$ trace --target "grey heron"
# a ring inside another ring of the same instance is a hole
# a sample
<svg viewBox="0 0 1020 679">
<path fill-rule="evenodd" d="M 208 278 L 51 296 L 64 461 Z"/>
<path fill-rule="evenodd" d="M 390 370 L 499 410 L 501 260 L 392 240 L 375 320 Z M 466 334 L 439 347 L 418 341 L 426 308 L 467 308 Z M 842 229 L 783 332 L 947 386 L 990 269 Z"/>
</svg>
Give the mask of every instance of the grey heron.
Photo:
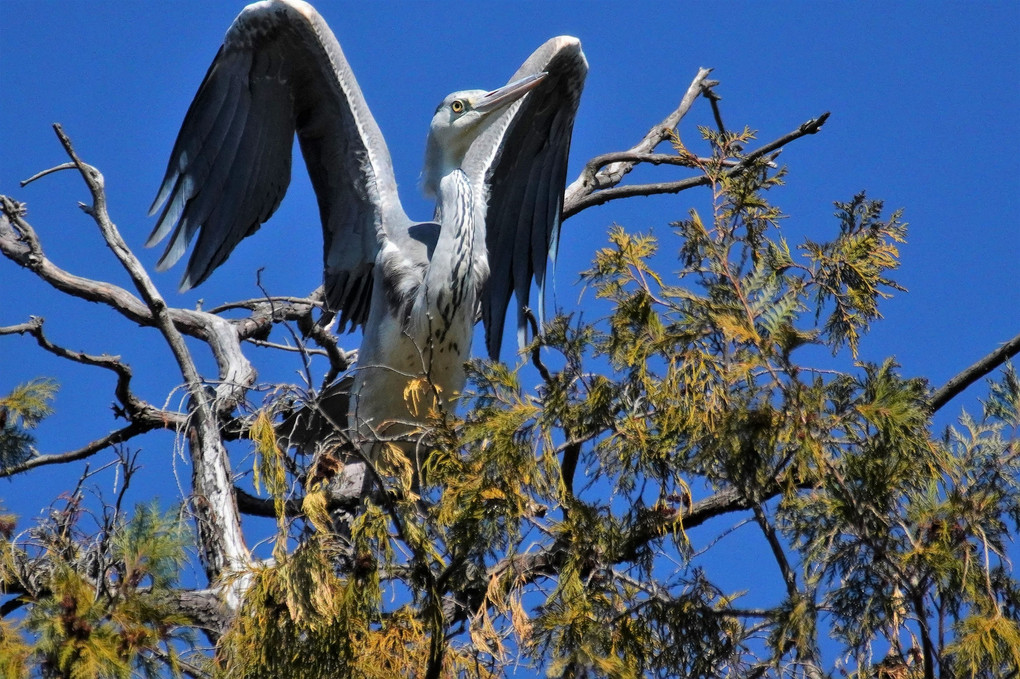
<svg viewBox="0 0 1020 679">
<path fill-rule="evenodd" d="M 157 268 L 165 271 L 181 258 L 195 234 L 199 235 L 180 284 L 182 291 L 203 282 L 243 238 L 255 232 L 278 208 L 290 181 L 292 137 L 296 133 L 317 198 L 324 240 L 324 288 L 327 307 L 338 313 L 340 330 L 364 326 L 352 391 L 349 426 L 366 437 L 421 421 L 421 414 L 408 411 L 405 392 L 411 380 L 427 376 L 441 402 L 462 391 L 475 322 L 480 308 L 490 357 L 498 357 L 509 299 L 515 293 L 521 334 L 533 279 L 544 293 L 547 261 L 556 251 L 570 136 L 588 65 L 576 37 L 551 38 L 534 52 L 503 87 L 492 91 L 473 90 L 451 93 L 437 108 L 428 131 L 423 186 L 437 201 L 434 222 L 413 222 L 401 207 L 388 148 L 334 35 L 313 7 L 299 0 L 268 0 L 247 6 L 233 22 L 186 115 L 150 215 L 163 208 L 147 245 L 156 244 L 174 230 Z"/>
</svg>

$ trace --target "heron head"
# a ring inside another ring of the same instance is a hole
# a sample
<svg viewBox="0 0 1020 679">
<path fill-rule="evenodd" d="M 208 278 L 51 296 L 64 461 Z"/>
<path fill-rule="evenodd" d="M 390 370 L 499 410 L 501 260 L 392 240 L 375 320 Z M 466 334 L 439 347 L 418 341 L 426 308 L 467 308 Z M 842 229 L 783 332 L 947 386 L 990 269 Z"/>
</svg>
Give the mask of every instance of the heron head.
<svg viewBox="0 0 1020 679">
<path fill-rule="evenodd" d="M 437 108 L 430 125 L 427 141 L 423 186 L 428 195 L 433 196 L 437 194 L 440 179 L 452 170 L 460 167 L 471 144 L 493 119 L 537 85 L 547 74 L 543 72 L 527 76 L 493 91 L 477 90 L 465 90 L 452 93 L 446 96 Z"/>
</svg>

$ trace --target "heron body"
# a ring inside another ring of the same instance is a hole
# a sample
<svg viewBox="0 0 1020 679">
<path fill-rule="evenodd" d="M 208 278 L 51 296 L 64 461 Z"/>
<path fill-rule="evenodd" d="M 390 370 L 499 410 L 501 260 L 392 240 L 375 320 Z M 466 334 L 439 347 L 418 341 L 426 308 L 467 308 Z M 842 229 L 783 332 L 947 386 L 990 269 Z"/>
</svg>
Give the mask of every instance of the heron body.
<svg viewBox="0 0 1020 679">
<path fill-rule="evenodd" d="M 351 395 L 349 426 L 365 442 L 380 438 L 398 440 L 413 429 L 430 407 L 461 392 L 465 381 L 464 362 L 469 358 L 476 313 L 476 301 L 489 273 L 487 255 L 484 244 L 484 222 L 475 219 L 476 205 L 475 194 L 465 174 L 458 168 L 441 179 L 439 215 L 443 223 L 428 267 L 416 267 L 421 276 L 406 276 L 411 267 L 402 262 L 403 254 L 395 247 L 381 248 L 378 266 L 384 273 L 376 279 L 372 304 L 366 324 Z M 418 406 L 412 409 L 408 403 L 413 397 L 405 392 L 410 379 L 427 377 Z"/>
<path fill-rule="evenodd" d="M 317 199 L 323 231 L 324 296 L 327 307 L 338 314 L 340 329 L 364 328 L 350 404 L 349 426 L 365 440 L 405 433 L 423 420 L 424 412 L 407 406 L 407 385 L 426 377 L 437 402 L 445 403 L 462 391 L 475 323 L 480 309 L 490 357 L 497 358 L 510 297 L 517 296 L 519 334 L 533 280 L 543 295 L 547 262 L 556 250 L 570 136 L 587 66 L 578 40 L 565 36 L 551 39 L 534 52 L 503 88 L 455 92 L 444 99 L 433 116 L 426 143 L 423 189 L 437 200 L 434 222 L 414 222 L 401 208 L 389 152 L 337 40 L 316 10 L 301 0 L 267 0 L 247 6 L 232 24 L 185 117 L 151 213 L 163 208 L 148 245 L 173 234 L 157 267 L 167 269 L 180 259 L 196 234 L 198 238 L 181 281 L 182 290 L 198 285 L 223 263 L 239 241 L 255 232 L 277 209 L 289 183 L 292 141 L 296 132 Z"/>
</svg>

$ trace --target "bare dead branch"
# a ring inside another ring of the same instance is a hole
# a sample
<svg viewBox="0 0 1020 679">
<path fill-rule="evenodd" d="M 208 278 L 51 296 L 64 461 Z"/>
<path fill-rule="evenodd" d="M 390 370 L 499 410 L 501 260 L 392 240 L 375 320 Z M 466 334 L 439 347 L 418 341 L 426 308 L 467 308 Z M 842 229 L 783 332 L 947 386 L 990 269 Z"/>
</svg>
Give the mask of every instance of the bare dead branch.
<svg viewBox="0 0 1020 679">
<path fill-rule="evenodd" d="M 123 411 L 117 414 L 138 423 L 146 423 L 155 425 L 146 429 L 165 427 L 169 428 L 183 425 L 184 419 L 180 413 L 159 409 L 138 398 L 130 389 L 130 383 L 133 376 L 131 368 L 120 360 L 118 356 L 88 354 L 63 347 L 52 342 L 43 331 L 44 318 L 32 316 L 28 322 L 12 326 L 0 327 L 0 336 L 10 334 L 28 334 L 34 337 L 38 345 L 46 351 L 64 359 L 83 364 L 102 368 L 112 371 L 117 377 L 115 395 L 123 407 Z"/>
<path fill-rule="evenodd" d="M 39 172 L 25 180 L 24 180 L 19 183 L 22 188 L 37 180 L 54 173 L 65 170 L 77 170 L 77 165 L 73 162 L 68 162 Z"/>
<path fill-rule="evenodd" d="M 0 335 L 32 333 L 35 328 L 40 326 L 43 320 L 39 317 L 30 316 L 30 320 L 24 323 L 11 326 L 0 326 Z"/>
<path fill-rule="evenodd" d="M 743 166 L 747 166 L 759 158 L 780 149 L 786 145 L 802 137 L 818 133 L 830 116 L 830 112 L 826 111 L 817 117 L 807 121 L 794 130 L 770 142 L 747 154 L 739 165 L 733 169 L 738 170 Z"/>
<path fill-rule="evenodd" d="M 251 562 L 244 541 L 232 483 L 229 459 L 220 436 L 217 411 L 180 332 L 176 328 L 166 303 L 140 262 L 127 245 L 109 216 L 102 173 L 78 158 L 70 140 L 58 124 L 54 129 L 67 154 L 76 165 L 92 196 L 93 205 L 82 207 L 95 221 L 105 240 L 131 278 L 173 354 L 184 379 L 193 411 L 191 423 L 192 479 L 201 558 L 210 582 L 217 582 L 221 576 L 241 571 Z M 217 358 L 221 373 L 228 376 L 217 389 L 218 395 L 228 400 L 242 397 L 244 388 L 254 383 L 254 370 L 241 351 L 237 335 L 229 324 L 213 314 L 204 318 L 211 339 L 220 345 L 220 353 Z M 240 604 L 240 593 L 232 586 L 223 591 L 229 607 L 236 609 Z"/>
<path fill-rule="evenodd" d="M 25 204 L 14 200 L 6 196 L 0 196 L 0 252 L 16 263 L 36 272 L 38 261 L 42 256 L 42 250 L 34 229 L 24 219 L 26 208 Z"/>
<path fill-rule="evenodd" d="M 666 194 L 675 194 L 695 187 L 708 185 L 712 182 L 708 176 L 702 175 L 677 181 L 617 186 L 591 194 L 571 205 L 569 209 L 564 206 L 564 220 L 588 208 L 604 204 L 613 200 L 638 196 L 648 196 Z"/>
<path fill-rule="evenodd" d="M 602 154 L 591 159 L 588 164 L 597 169 L 616 163 L 626 162 L 635 164 L 646 163 L 654 165 L 662 164 L 689 167 L 696 167 L 698 162 L 705 163 L 708 159 L 701 158 L 697 159 L 687 156 L 663 153 L 642 153 L 630 151 L 618 151 Z"/>
<path fill-rule="evenodd" d="M 275 505 L 274 500 L 256 497 L 243 489 L 235 486 L 234 491 L 237 501 L 239 511 L 247 515 L 268 518 L 276 518 Z M 304 516 L 300 498 L 292 498 L 285 501 L 285 513 L 288 518 L 292 518 Z"/>
<path fill-rule="evenodd" d="M 129 320 L 140 325 L 151 327 L 155 325 L 154 316 L 142 301 L 125 289 L 109 283 L 77 276 L 57 266 L 45 256 L 34 229 L 24 218 L 23 205 L 6 196 L 0 195 L 0 252 L 16 263 L 32 271 L 41 279 L 56 289 L 69 295 L 86 301 L 101 303 L 115 310 Z M 167 309 L 175 326 L 183 333 L 204 341 L 209 341 L 208 321 L 202 312 L 183 309 Z"/>
<path fill-rule="evenodd" d="M 305 336 L 309 337 L 328 353 L 330 368 L 321 381 L 321 389 L 325 389 L 336 380 L 338 376 L 348 370 L 353 362 L 357 360 L 358 350 L 342 350 L 338 344 L 338 338 L 320 323 L 312 321 L 311 316 L 309 315 L 298 319 L 298 327 Z"/>
<path fill-rule="evenodd" d="M 240 339 L 245 340 L 252 338 L 265 339 L 274 325 L 289 321 L 296 322 L 299 330 L 303 336 L 311 339 L 324 351 L 330 362 L 330 369 L 322 382 L 323 386 L 331 384 L 339 374 L 347 370 L 356 358 L 357 350 L 346 351 L 338 346 L 338 338 L 328 330 L 323 323 L 315 320 L 312 315 L 314 310 L 322 307 L 321 288 L 307 298 L 272 297 L 232 303 L 215 308 L 208 313 L 217 313 L 234 308 L 247 308 L 253 313 L 250 317 L 231 321 Z M 281 305 L 276 301 L 287 301 Z"/>
<path fill-rule="evenodd" d="M 565 189 L 563 219 L 579 211 L 575 206 L 584 198 L 595 192 L 617 185 L 628 172 L 636 165 L 636 161 L 620 161 L 605 167 L 589 162 L 578 177 Z M 636 154 L 648 154 L 660 143 L 668 138 L 679 122 L 687 113 L 702 90 L 702 86 L 712 69 L 701 68 L 698 72 L 676 109 L 657 125 L 653 126 L 645 136 L 627 151 Z"/>
<path fill-rule="evenodd" d="M 307 313 L 306 307 L 323 308 L 323 303 L 321 297 L 321 287 L 307 297 L 281 296 L 271 296 L 228 302 L 207 310 L 208 313 L 217 314 L 236 309 L 244 309 L 250 311 L 257 311 L 268 304 L 279 305 L 279 308 L 285 308 L 289 305 L 296 310 L 300 309 Z"/>
<path fill-rule="evenodd" d="M 946 384 L 932 393 L 929 401 L 932 412 L 938 411 L 967 388 L 982 377 L 990 373 L 1020 352 L 1020 335 L 1017 335 L 966 369 L 950 379 Z"/>
<path fill-rule="evenodd" d="M 144 422 L 133 422 L 128 425 L 97 439 L 78 449 L 58 454 L 37 455 L 17 465 L 0 469 L 0 478 L 7 477 L 42 466 L 65 463 L 81 460 L 89 457 L 116 444 L 125 442 L 139 435 L 160 427 L 152 423 Z"/>
<path fill-rule="evenodd" d="M 18 465 L 0 470 L 0 477 L 10 476 L 40 466 L 63 463 L 84 459 L 109 447 L 156 429 L 175 429 L 184 425 L 185 416 L 179 413 L 159 409 L 138 398 L 130 389 L 132 374 L 130 367 L 123 363 L 115 356 L 103 355 L 97 356 L 71 350 L 55 344 L 46 337 L 43 330 L 44 318 L 32 317 L 28 322 L 12 326 L 0 327 L 0 336 L 11 334 L 28 334 L 34 337 L 40 347 L 55 355 L 81 364 L 100 367 L 114 372 L 117 378 L 115 394 L 122 407 L 118 413 L 130 421 L 129 425 L 90 442 L 78 449 L 59 454 L 35 456 Z"/>
<path fill-rule="evenodd" d="M 569 201 L 565 199 L 563 213 L 563 219 L 568 218 L 587 208 L 603 204 L 612 200 L 636 196 L 646 196 L 679 192 L 696 187 L 710 184 L 711 180 L 706 174 L 677 181 L 623 186 L 609 185 L 605 187 L 587 184 L 585 192 L 580 190 L 570 195 Z M 817 133 L 831 114 L 826 112 L 815 118 L 807 121 L 794 130 L 750 152 L 735 165 L 726 171 L 728 175 L 734 175 L 743 171 L 759 159 L 804 136 Z"/>
<path fill-rule="evenodd" d="M 156 318 L 142 300 L 119 286 L 74 275 L 56 265 L 46 257 L 33 227 L 24 219 L 23 205 L 6 196 L 0 195 L 0 253 L 16 263 L 30 270 L 57 290 L 86 301 L 101 303 L 113 309 L 134 323 L 149 327 L 156 326 Z M 248 338 L 268 333 L 274 323 L 286 320 L 299 321 L 308 316 L 317 305 L 314 300 L 296 298 L 293 303 L 277 307 L 273 314 L 255 313 L 250 318 L 213 321 L 216 312 L 231 307 L 230 305 L 208 312 L 167 307 L 166 312 L 179 332 L 209 343 L 220 364 L 228 363 L 239 351 L 230 347 Z M 311 336 L 333 357 L 342 364 L 350 363 L 343 354 L 323 344 L 328 333 L 323 332 Z M 219 380 L 230 383 L 232 378 L 226 374 L 221 374 Z M 228 339 L 228 347 L 215 340 Z M 239 308 L 247 308 L 244 302 L 233 305 Z M 226 324 L 232 326 L 232 332 L 225 332 Z"/>
</svg>

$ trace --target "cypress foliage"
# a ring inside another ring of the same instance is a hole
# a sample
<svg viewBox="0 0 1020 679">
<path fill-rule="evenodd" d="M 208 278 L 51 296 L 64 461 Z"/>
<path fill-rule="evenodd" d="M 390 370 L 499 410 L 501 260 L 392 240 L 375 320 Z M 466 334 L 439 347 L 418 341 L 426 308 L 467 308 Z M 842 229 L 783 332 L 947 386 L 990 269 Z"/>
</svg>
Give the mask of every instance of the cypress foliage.
<svg viewBox="0 0 1020 679">
<path fill-rule="evenodd" d="M 251 571 L 245 603 L 208 658 L 188 654 L 191 675 L 233 677 L 491 677 L 520 673 L 562 677 L 1006 677 L 1020 668 L 1020 590 L 1005 552 L 1020 530 L 1020 380 L 1011 366 L 991 385 L 987 402 L 942 434 L 933 430 L 928 383 L 902 374 L 894 360 L 865 361 L 862 341 L 886 297 L 904 289 L 892 278 L 907 231 L 901 216 L 861 193 L 836 206 L 832 240 L 798 239 L 770 198 L 787 177 L 784 169 L 742 154 L 754 133 L 701 131 L 712 152 L 700 160 L 674 138 L 675 149 L 708 178 L 712 212 L 690 211 L 664 240 L 615 226 L 582 279 L 605 317 L 554 317 L 515 367 L 477 360 L 457 415 L 414 392 L 406 396 L 430 413 L 429 425 L 410 435 L 421 454 L 407 458 L 396 445 L 383 450 L 376 470 L 383 490 L 367 498 L 348 529 L 335 526 L 320 473 L 276 436 L 282 411 L 294 409 L 292 398 L 267 402 L 251 420 L 255 486 L 273 498 L 277 519 L 274 558 Z M 155 657 L 180 672 L 182 619 L 171 603 L 185 541 L 175 519 L 150 505 L 114 526 L 91 553 L 68 508 L 37 531 L 33 548 L 8 536 L 0 564 L 5 582 L 25 580 L 18 564 L 32 558 L 37 580 L 21 584 L 27 616 L 0 628 L 0 668 L 10 677 L 25 676 L 25 662 L 52 676 L 130 676 L 151 673 Z M 17 438 L 44 416 L 51 387 L 39 381 L 6 398 L 5 465 L 19 458 Z M 728 547 L 735 571 L 763 572 L 772 585 L 734 581 L 716 554 Z M 85 553 L 104 565 L 99 573 L 82 564 Z M 294 494 L 302 497 L 301 512 L 286 509 Z"/>
</svg>

